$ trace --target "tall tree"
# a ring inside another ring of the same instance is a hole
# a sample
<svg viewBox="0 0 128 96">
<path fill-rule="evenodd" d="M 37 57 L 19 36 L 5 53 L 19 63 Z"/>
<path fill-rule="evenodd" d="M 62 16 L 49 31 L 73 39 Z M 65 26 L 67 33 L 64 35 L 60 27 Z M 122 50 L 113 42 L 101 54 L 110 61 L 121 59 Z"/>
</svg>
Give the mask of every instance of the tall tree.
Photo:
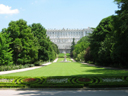
<svg viewBox="0 0 128 96">
<path fill-rule="evenodd" d="M 12 42 L 8 42 L 12 40 L 8 38 L 10 36 L 8 34 L 4 33 L 0 33 L 0 65 L 9 65 L 13 64 L 12 55 L 12 51 L 10 51 L 9 44 Z"/>
<path fill-rule="evenodd" d="M 70 52 L 70 57 L 74 58 L 73 57 L 73 52 L 75 44 L 75 38 L 73 38 L 73 39 Z"/>
<path fill-rule="evenodd" d="M 106 63 L 106 64 L 110 64 L 108 63 L 112 61 L 111 60 L 110 55 L 111 45 L 107 45 L 112 43 L 109 42 L 110 39 L 109 39 L 111 35 L 110 35 L 112 31 L 111 23 L 113 22 L 113 16 L 109 16 L 109 17 L 102 19 L 98 26 L 96 27 L 91 36 L 90 48 L 91 52 L 92 55 L 95 63 L 99 63 L 99 64 L 107 62 Z M 109 48 L 108 46 L 109 46 L 110 46 Z"/>
<path fill-rule="evenodd" d="M 7 28 L 7 32 L 5 33 L 9 34 L 9 37 L 12 38 L 11 42 L 13 43 L 9 45 L 11 46 L 10 47 L 13 52 L 13 60 L 15 64 L 19 64 L 32 63 L 36 61 L 38 57 L 38 48 L 36 38 L 35 40 L 34 36 L 31 31 L 31 28 L 28 27 L 27 22 L 21 19 L 17 21 L 12 21 L 9 23 L 9 27 Z"/>
<path fill-rule="evenodd" d="M 57 55 L 58 53 L 59 55 L 59 50 L 57 45 L 55 43 L 51 42 L 52 44 L 53 49 Z"/>
<path fill-rule="evenodd" d="M 14 46 L 14 50 L 16 53 L 16 64 L 17 66 L 18 54 L 22 51 L 23 47 L 22 44 L 21 39 L 17 38 L 13 41 Z"/>
<path fill-rule="evenodd" d="M 53 45 L 49 38 L 47 37 L 46 33 L 46 29 L 39 23 L 35 24 L 37 23 L 33 23 L 30 27 L 32 30 L 32 32 L 34 35 L 38 40 L 40 48 L 39 47 L 38 59 L 41 60 L 47 61 L 48 60 L 52 60 L 56 58 L 56 54 L 54 50 L 53 49 Z"/>
<path fill-rule="evenodd" d="M 127 47 L 128 43 L 128 0 L 115 0 L 115 2 L 117 2 L 119 9 L 120 10 L 116 11 L 118 19 L 117 17 L 115 25 L 115 31 L 114 31 L 116 43 L 114 44 L 112 48 L 112 52 L 111 54 L 112 58 L 114 61 L 115 62 L 123 66 L 127 66 L 128 68 L 128 63 L 127 65 L 128 59 L 127 60 L 128 56 L 128 45 Z"/>
<path fill-rule="evenodd" d="M 89 38 L 88 38 L 89 36 L 85 36 L 80 39 L 79 41 L 77 42 L 77 44 L 74 46 L 74 50 L 73 50 L 73 57 L 75 60 L 78 60 L 79 62 L 80 58 L 84 58 L 84 54 L 87 53 L 85 51 L 89 46 L 90 42 L 89 42 Z M 78 56 L 79 55 L 79 56 Z M 79 59 L 78 58 L 79 58 Z M 83 59 L 82 60 L 83 60 Z"/>
</svg>

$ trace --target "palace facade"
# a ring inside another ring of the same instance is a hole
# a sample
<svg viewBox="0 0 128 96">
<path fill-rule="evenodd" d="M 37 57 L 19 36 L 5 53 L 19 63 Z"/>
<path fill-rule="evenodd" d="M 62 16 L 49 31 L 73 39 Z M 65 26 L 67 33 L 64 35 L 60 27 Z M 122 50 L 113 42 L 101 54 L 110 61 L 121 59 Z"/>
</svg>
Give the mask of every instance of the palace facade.
<svg viewBox="0 0 128 96">
<path fill-rule="evenodd" d="M 88 35 L 88 33 L 92 33 L 93 29 L 89 28 L 85 29 L 64 29 L 64 28 L 60 30 L 55 29 L 51 29 L 47 30 L 46 34 L 47 34 L 53 43 L 54 41 L 55 45 L 56 43 L 59 49 L 60 53 L 67 52 L 65 53 L 70 53 L 71 45 L 71 44 L 73 40 L 74 37 L 75 39 L 75 44 L 83 37 Z"/>
</svg>

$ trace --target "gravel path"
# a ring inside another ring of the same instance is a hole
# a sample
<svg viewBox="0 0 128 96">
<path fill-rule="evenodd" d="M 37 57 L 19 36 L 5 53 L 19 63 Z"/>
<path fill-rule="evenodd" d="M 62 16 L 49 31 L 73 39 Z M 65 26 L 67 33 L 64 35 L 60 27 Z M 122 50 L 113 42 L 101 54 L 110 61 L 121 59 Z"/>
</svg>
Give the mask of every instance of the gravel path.
<svg viewBox="0 0 128 96">
<path fill-rule="evenodd" d="M 0 90 L 0 96 L 128 96 L 128 90 L 45 90 L 47 91 L 43 90 L 15 90 L 7 89 L 5 90 Z"/>
</svg>

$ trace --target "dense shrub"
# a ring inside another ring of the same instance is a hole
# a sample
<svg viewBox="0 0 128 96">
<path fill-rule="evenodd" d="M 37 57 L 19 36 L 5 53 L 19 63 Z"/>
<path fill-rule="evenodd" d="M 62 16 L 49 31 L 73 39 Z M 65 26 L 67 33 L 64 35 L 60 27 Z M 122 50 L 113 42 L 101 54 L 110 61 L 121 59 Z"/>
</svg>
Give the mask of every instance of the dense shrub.
<svg viewBox="0 0 128 96">
<path fill-rule="evenodd" d="M 36 62 L 33 64 L 36 66 L 41 66 L 44 62 L 41 60 Z"/>
<path fill-rule="evenodd" d="M 90 34 L 88 34 L 88 36 L 83 37 L 78 41 L 76 45 L 74 45 L 74 48 L 72 52 L 73 56 L 73 58 L 77 61 L 85 61 L 84 58 L 85 60 L 84 56 L 86 53 L 85 49 L 86 50 L 89 46 L 90 42 L 89 43 L 89 38 Z"/>
<path fill-rule="evenodd" d="M 103 66 L 110 66 L 122 68 L 128 68 L 128 50 L 128 31 L 128 17 L 127 19 L 128 13 L 128 0 L 114 0 L 118 5 L 119 10 L 116 11 L 116 13 L 117 15 L 110 16 L 106 18 L 102 19 L 98 26 L 96 27 L 91 36 L 91 40 L 90 45 L 91 49 L 91 53 L 93 57 L 93 62 L 94 60 L 95 64 Z"/>
<path fill-rule="evenodd" d="M 84 58 L 85 62 L 92 61 L 93 61 L 92 55 L 91 55 L 90 51 L 90 47 L 88 47 L 85 52 Z"/>
</svg>

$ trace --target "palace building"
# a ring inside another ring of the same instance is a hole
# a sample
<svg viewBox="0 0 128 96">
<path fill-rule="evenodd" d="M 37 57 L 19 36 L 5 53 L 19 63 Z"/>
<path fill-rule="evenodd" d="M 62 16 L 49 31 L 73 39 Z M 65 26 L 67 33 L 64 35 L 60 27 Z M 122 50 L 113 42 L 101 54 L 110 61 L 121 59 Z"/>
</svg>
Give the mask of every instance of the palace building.
<svg viewBox="0 0 128 96">
<path fill-rule="evenodd" d="M 65 53 L 70 53 L 71 45 L 71 44 L 73 40 L 74 37 L 75 39 L 75 44 L 83 37 L 88 35 L 88 33 L 92 33 L 93 29 L 89 28 L 85 29 L 64 29 L 64 28 L 60 30 L 54 29 L 48 29 L 46 33 L 47 35 L 48 37 L 49 35 L 50 40 L 56 44 L 57 44 L 58 48 L 60 52 L 60 53 L 67 52 Z"/>
</svg>

